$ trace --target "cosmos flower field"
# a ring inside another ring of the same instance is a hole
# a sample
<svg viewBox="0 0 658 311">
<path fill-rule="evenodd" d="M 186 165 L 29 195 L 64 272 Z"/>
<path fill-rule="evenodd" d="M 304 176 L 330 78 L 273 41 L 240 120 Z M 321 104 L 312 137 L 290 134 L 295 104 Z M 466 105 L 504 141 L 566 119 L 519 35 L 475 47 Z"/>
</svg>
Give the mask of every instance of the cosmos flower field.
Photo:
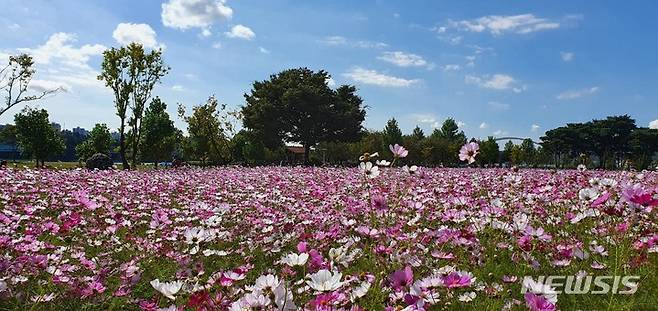
<svg viewBox="0 0 658 311">
<path fill-rule="evenodd" d="M 429 310 L 654 310 L 658 308 L 658 174 L 650 173 L 561 170 L 464 169 L 379 167 L 372 164 L 361 168 L 237 167 L 126 171 L 0 169 L 0 309 L 33 310 Z M 553 294 L 548 290 L 523 293 L 524 279 L 541 275 L 590 276 L 605 275 L 639 275 L 635 294 Z"/>
</svg>

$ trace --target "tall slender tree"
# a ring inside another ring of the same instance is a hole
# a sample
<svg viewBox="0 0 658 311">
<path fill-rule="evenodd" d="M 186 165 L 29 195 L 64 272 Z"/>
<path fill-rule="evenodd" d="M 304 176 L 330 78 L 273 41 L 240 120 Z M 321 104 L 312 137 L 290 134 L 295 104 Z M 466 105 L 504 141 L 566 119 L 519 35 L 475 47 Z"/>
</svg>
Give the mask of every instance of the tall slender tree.
<svg viewBox="0 0 658 311">
<path fill-rule="evenodd" d="M 104 81 L 107 87 L 112 88 L 114 95 L 114 100 L 120 122 L 119 135 L 120 133 L 119 145 L 123 168 L 130 169 L 127 156 L 126 125 L 130 126 L 131 137 L 130 144 L 132 166 L 136 165 L 141 134 L 141 122 L 145 104 L 150 98 L 154 87 L 169 70 L 162 60 L 162 50 L 154 50 L 146 52 L 141 44 L 132 43 L 127 46 L 119 48 L 111 48 L 103 53 L 102 69 L 98 79 Z M 129 108 L 132 115 L 128 117 Z"/>
</svg>

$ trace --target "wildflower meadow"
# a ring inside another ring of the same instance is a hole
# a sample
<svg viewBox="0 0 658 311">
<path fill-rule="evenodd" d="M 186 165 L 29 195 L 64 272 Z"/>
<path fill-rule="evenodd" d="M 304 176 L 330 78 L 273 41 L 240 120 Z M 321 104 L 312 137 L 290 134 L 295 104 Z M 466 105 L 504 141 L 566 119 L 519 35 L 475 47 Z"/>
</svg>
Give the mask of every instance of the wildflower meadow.
<svg viewBox="0 0 658 311">
<path fill-rule="evenodd" d="M 276 167 L 231 167 L 128 171 L 0 169 L 0 309 L 21 310 L 559 310 L 653 310 L 658 304 L 658 232 L 657 228 L 658 176 L 655 172 L 494 168 L 428 168 L 398 164 L 409 153 L 403 146 L 392 146 L 389 154 L 364 154 L 358 168 Z M 577 294 L 536 281 L 538 276 L 570 276 L 585 293 Z M 477 143 L 463 147 L 459 158 L 469 164 L 478 155 Z M 613 283 L 613 276 L 637 276 L 631 281 Z M 607 285 L 591 281 L 596 276 L 610 276 Z M 605 285 L 610 291 L 593 294 Z"/>
</svg>

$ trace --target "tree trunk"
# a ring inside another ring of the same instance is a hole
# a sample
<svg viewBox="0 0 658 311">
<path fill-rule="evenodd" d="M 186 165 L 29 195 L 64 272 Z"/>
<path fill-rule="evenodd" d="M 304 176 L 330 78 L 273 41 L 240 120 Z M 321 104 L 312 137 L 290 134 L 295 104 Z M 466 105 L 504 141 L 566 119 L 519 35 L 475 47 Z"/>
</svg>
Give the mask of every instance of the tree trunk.
<svg viewBox="0 0 658 311">
<path fill-rule="evenodd" d="M 137 166 L 136 159 L 138 151 L 140 135 L 139 122 L 139 120 L 137 120 L 133 123 L 132 128 L 132 146 L 131 163 L 134 169 Z"/>
<path fill-rule="evenodd" d="M 125 131 L 125 119 L 121 119 L 120 132 L 120 156 L 122 161 L 122 165 L 124 170 L 129 170 L 130 166 L 127 160 L 126 156 L 126 152 Z"/>
<path fill-rule="evenodd" d="M 310 143 L 306 142 L 308 143 L 304 143 L 303 147 L 304 149 L 304 165 L 308 166 L 309 164 L 310 166 L 309 154 L 310 156 Z"/>
</svg>

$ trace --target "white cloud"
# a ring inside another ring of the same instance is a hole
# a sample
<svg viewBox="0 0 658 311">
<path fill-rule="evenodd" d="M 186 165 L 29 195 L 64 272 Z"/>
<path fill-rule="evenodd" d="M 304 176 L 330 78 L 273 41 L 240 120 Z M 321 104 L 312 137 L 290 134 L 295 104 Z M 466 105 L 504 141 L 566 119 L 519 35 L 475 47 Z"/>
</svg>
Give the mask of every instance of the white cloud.
<svg viewBox="0 0 658 311">
<path fill-rule="evenodd" d="M 343 45 L 347 43 L 347 39 L 345 37 L 339 36 L 329 36 L 324 38 L 320 41 L 320 42 L 327 45 Z"/>
<path fill-rule="evenodd" d="M 225 35 L 230 38 L 236 38 L 248 40 L 252 40 L 255 36 L 255 34 L 249 27 L 239 24 L 232 27 L 230 32 L 226 32 Z"/>
<path fill-rule="evenodd" d="M 201 28 L 205 30 L 210 28 L 216 22 L 232 18 L 233 11 L 230 7 L 226 6 L 226 0 L 170 0 L 162 5 L 161 19 L 164 26 L 183 30 L 191 28 Z"/>
<path fill-rule="evenodd" d="M 212 31 L 210 29 L 206 28 L 204 28 L 200 34 L 203 37 L 208 37 L 212 35 Z"/>
<path fill-rule="evenodd" d="M 465 76 L 465 83 L 470 84 L 478 85 L 479 87 L 496 90 L 511 90 L 517 93 L 519 93 L 525 90 L 525 86 L 521 85 L 517 80 L 510 76 L 505 74 L 495 74 L 491 76 L 489 75 L 478 76 L 468 75 Z"/>
<path fill-rule="evenodd" d="M 264 54 L 270 54 L 270 51 L 263 47 L 259 47 L 259 51 Z"/>
<path fill-rule="evenodd" d="M 457 121 L 457 123 L 458 127 L 463 129 L 466 125 L 466 123 L 461 121 Z"/>
<path fill-rule="evenodd" d="M 156 39 L 156 32 L 147 24 L 119 23 L 113 32 L 112 36 L 120 45 L 127 45 L 133 42 L 141 44 L 147 48 L 165 48 L 164 44 L 159 44 Z"/>
<path fill-rule="evenodd" d="M 327 79 L 326 82 L 329 87 L 335 87 L 336 85 L 336 83 L 334 79 L 330 77 L 330 78 Z"/>
<path fill-rule="evenodd" d="M 388 47 L 388 44 L 382 42 L 366 41 L 358 41 L 354 43 L 355 48 L 356 47 L 363 48 L 383 48 Z"/>
<path fill-rule="evenodd" d="M 359 82 L 366 84 L 389 87 L 408 87 L 421 82 L 417 79 L 406 79 L 392 76 L 377 72 L 376 70 L 370 70 L 359 67 L 355 67 L 342 75 L 353 80 Z"/>
<path fill-rule="evenodd" d="M 488 124 L 486 122 L 482 122 L 479 126 L 480 129 L 484 129 L 488 128 Z"/>
<path fill-rule="evenodd" d="M 174 91 L 181 92 L 185 90 L 185 88 L 181 85 L 174 85 L 170 88 Z"/>
<path fill-rule="evenodd" d="M 421 114 L 412 114 L 411 117 L 415 122 L 428 125 L 432 128 L 439 128 L 440 124 L 435 115 L 431 114 L 425 114 L 419 113 Z"/>
<path fill-rule="evenodd" d="M 457 71 L 461 69 L 461 66 L 457 64 L 448 64 L 444 66 L 443 65 L 443 70 L 446 71 Z"/>
<path fill-rule="evenodd" d="M 359 41 L 352 41 L 342 36 L 335 35 L 333 36 L 329 36 L 325 37 L 317 41 L 320 43 L 325 45 L 334 46 L 345 46 L 345 45 L 353 47 L 362 48 L 383 48 L 388 47 L 388 44 L 381 42 L 363 40 Z"/>
<path fill-rule="evenodd" d="M 540 126 L 536 124 L 532 124 L 531 127 L 531 132 L 537 132 L 540 128 Z"/>
<path fill-rule="evenodd" d="M 570 52 L 560 52 L 561 57 L 564 62 L 568 62 L 572 61 L 574 57 L 574 53 Z"/>
<path fill-rule="evenodd" d="M 86 44 L 78 47 L 73 45 L 76 41 L 76 35 L 69 33 L 60 33 L 52 34 L 45 43 L 35 48 L 22 48 L 16 49 L 20 52 L 27 53 L 33 56 L 37 72 L 34 79 L 43 81 L 37 83 L 36 88 L 41 87 L 60 86 L 67 90 L 71 89 L 71 85 L 90 86 L 104 88 L 103 83 L 97 80 L 98 71 L 92 68 L 88 63 L 91 57 L 100 57 L 106 48 L 105 46 L 98 44 Z"/>
<path fill-rule="evenodd" d="M 424 58 L 418 55 L 409 53 L 405 53 L 400 51 L 396 51 L 392 52 L 385 52 L 380 56 L 376 58 L 393 64 L 402 67 L 413 67 L 426 66 L 427 62 Z"/>
<path fill-rule="evenodd" d="M 222 45 L 222 43 L 220 42 L 215 42 L 212 44 L 212 48 L 217 49 L 221 49 Z"/>
<path fill-rule="evenodd" d="M 649 125 L 648 125 L 650 129 L 658 129 L 658 119 L 655 120 L 650 122 Z"/>
<path fill-rule="evenodd" d="M 499 35 L 507 33 L 525 34 L 543 30 L 556 29 L 560 27 L 560 23 L 556 21 L 552 21 L 548 19 L 536 17 L 532 14 L 522 14 L 520 15 L 501 16 L 497 15 L 484 16 L 473 20 L 449 21 L 450 26 L 457 28 L 464 31 L 475 32 L 482 32 L 487 31 L 494 35 Z"/>
<path fill-rule="evenodd" d="M 32 79 L 29 85 L 29 89 L 34 91 L 40 93 L 51 90 L 60 89 L 66 92 L 70 91 L 72 87 L 66 83 L 48 80 Z"/>
<path fill-rule="evenodd" d="M 501 130 L 497 130 L 493 132 L 493 135 L 496 136 L 507 135 L 508 132 L 506 131 Z"/>
<path fill-rule="evenodd" d="M 579 98 L 584 96 L 593 94 L 597 93 L 600 89 L 599 87 L 595 86 L 589 88 L 577 90 L 566 91 L 559 94 L 555 97 L 559 100 L 567 100 Z"/>
<path fill-rule="evenodd" d="M 509 110 L 510 106 L 509 104 L 497 102 L 495 101 L 491 101 L 486 104 L 493 110 L 498 111 L 500 111 Z"/>
</svg>

